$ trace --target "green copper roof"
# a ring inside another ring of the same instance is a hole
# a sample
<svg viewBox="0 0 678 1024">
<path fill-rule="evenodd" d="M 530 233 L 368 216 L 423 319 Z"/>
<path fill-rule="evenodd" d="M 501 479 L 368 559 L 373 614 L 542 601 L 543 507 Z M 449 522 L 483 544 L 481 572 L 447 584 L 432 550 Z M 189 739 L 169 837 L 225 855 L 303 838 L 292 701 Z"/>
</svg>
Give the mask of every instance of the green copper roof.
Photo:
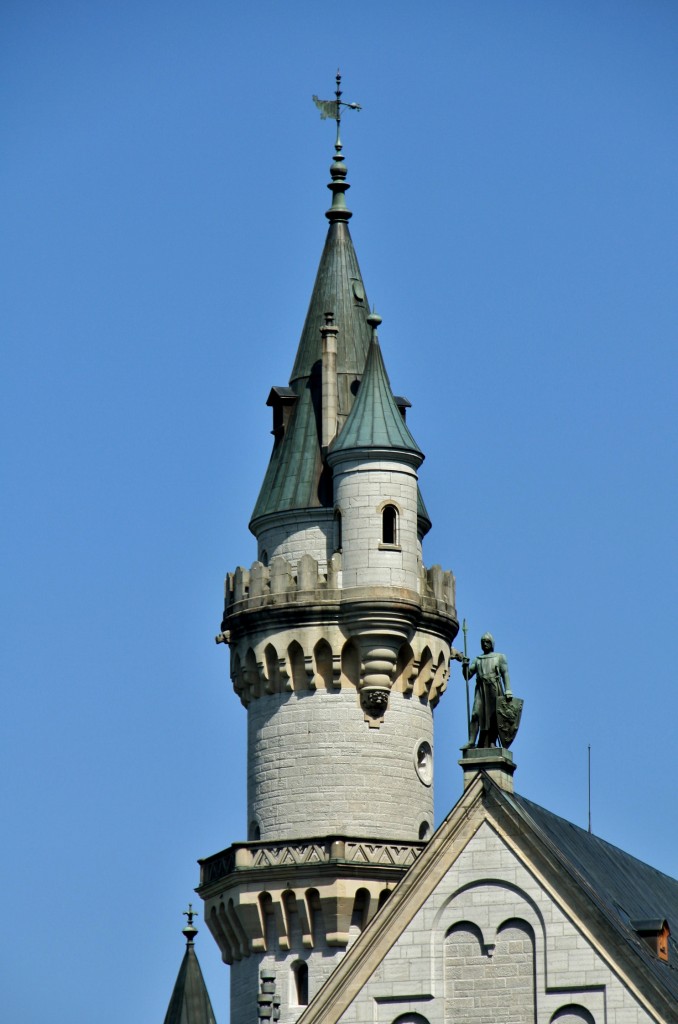
<svg viewBox="0 0 678 1024">
<path fill-rule="evenodd" d="M 432 524 L 424 501 L 419 486 L 418 488 L 417 496 L 418 502 L 417 511 L 417 515 L 420 532 L 420 536 L 424 536 L 431 528 Z"/>
<path fill-rule="evenodd" d="M 191 912 L 189 903 L 189 923 L 183 933 L 187 939 L 187 945 L 167 1011 L 164 1024 L 217 1024 L 200 966 L 194 949 L 193 938 L 197 931 L 192 925 L 193 912 Z"/>
<path fill-rule="evenodd" d="M 391 449 L 416 453 L 423 461 L 423 455 L 412 436 L 394 399 L 375 329 L 369 351 L 362 381 L 356 400 L 343 428 L 330 446 L 332 454 L 345 450 L 371 448 Z M 380 321 L 379 317 L 369 317 L 375 327 Z"/>
<path fill-rule="evenodd" d="M 290 386 L 297 396 L 283 436 L 276 441 L 252 518 L 290 510 L 332 506 L 331 478 L 323 468 L 321 448 L 321 367 L 322 341 L 320 331 L 326 312 L 332 312 L 339 330 L 337 338 L 338 425 L 342 426 L 353 405 L 355 392 L 362 375 L 369 347 L 371 332 L 366 321 L 369 308 L 357 259 L 346 219 L 331 220 L 290 380 Z"/>
</svg>

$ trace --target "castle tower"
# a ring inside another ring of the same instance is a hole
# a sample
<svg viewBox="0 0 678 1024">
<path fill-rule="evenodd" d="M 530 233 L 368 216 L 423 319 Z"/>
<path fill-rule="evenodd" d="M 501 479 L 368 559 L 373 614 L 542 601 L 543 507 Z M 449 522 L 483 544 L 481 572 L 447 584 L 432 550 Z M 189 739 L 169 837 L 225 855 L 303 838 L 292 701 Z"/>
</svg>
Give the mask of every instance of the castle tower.
<svg viewBox="0 0 678 1024">
<path fill-rule="evenodd" d="M 376 332 L 381 318 L 371 313 L 348 227 L 346 167 L 338 131 L 330 185 L 329 229 L 289 384 L 271 389 L 268 400 L 273 412 L 273 451 L 249 527 L 257 539 L 257 561 L 227 575 L 221 640 L 230 647 L 230 671 L 235 691 L 248 714 L 248 838 L 201 862 L 200 894 L 205 902 L 205 919 L 231 971 L 231 1020 L 236 1024 L 250 1020 L 265 997 L 284 1024 L 295 1020 L 424 846 L 433 831 L 433 709 L 446 686 L 451 644 L 458 630 L 452 573 L 422 564 L 422 540 L 431 525 L 418 489 L 417 470 L 424 458 L 405 422 L 406 400 L 393 396 Z"/>
</svg>

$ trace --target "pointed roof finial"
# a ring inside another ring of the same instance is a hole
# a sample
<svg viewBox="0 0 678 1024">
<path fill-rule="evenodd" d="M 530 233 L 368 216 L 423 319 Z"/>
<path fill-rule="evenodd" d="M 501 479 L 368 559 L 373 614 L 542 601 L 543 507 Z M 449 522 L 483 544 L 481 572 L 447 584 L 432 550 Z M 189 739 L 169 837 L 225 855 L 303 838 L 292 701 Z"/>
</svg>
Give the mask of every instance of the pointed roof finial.
<svg viewBox="0 0 678 1024">
<path fill-rule="evenodd" d="M 382 322 L 382 318 L 377 314 L 375 309 L 373 305 L 371 312 L 366 319 L 368 324 L 372 330 L 373 334 L 373 339 L 376 339 L 376 332 L 378 328 Z"/>
<path fill-rule="evenodd" d="M 183 916 L 187 916 L 187 925 L 182 931 L 187 940 L 187 946 L 192 945 L 193 944 L 193 940 L 198 931 L 193 924 L 193 918 L 200 915 L 192 909 L 192 904 L 188 903 L 188 910 L 183 912 Z"/>
<path fill-rule="evenodd" d="M 321 119 L 335 119 L 337 127 L 334 159 L 330 169 L 332 180 L 328 185 L 333 194 L 332 207 L 325 213 L 331 223 L 338 221 L 346 221 L 352 216 L 351 212 L 347 209 L 344 194 L 350 186 L 346 180 L 347 174 L 347 168 L 342 155 L 343 146 L 340 137 L 341 107 L 359 111 L 363 108 L 357 103 L 348 103 L 341 100 L 342 93 L 341 86 L 341 74 L 338 68 L 336 78 L 335 100 L 321 100 L 314 94 L 312 99 L 320 111 Z"/>
<path fill-rule="evenodd" d="M 389 449 L 402 453 L 407 453 L 412 463 L 420 464 L 424 457 L 407 426 L 392 391 L 380 348 L 377 331 L 383 319 L 373 309 L 365 319 L 372 332 L 366 363 L 356 399 L 340 431 L 329 447 L 328 462 L 332 466 L 342 458 L 341 453 L 358 449 Z"/>
</svg>

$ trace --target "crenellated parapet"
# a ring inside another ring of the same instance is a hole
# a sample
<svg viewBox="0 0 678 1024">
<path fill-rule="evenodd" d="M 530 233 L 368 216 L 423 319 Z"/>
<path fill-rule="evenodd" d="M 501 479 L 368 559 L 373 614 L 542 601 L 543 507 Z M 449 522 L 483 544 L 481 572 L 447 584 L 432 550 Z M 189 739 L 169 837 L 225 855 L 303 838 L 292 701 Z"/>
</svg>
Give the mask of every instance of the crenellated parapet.
<svg viewBox="0 0 678 1024">
<path fill-rule="evenodd" d="M 226 575 L 224 611 L 222 630 L 227 631 L 229 616 L 261 608 L 274 608 L 281 605 L 313 602 L 334 603 L 362 588 L 354 588 L 344 591 L 342 585 L 342 555 L 337 551 L 329 561 L 326 572 L 322 571 L 317 560 L 310 555 L 300 557 L 295 568 L 291 562 L 280 556 L 274 557 L 268 567 L 256 560 L 249 569 L 241 567 Z M 423 607 L 437 610 L 443 615 L 456 616 L 454 574 L 450 571 L 445 571 L 438 565 L 420 568 L 417 593 Z M 394 588 L 389 586 L 388 591 L 393 596 Z"/>
<path fill-rule="evenodd" d="M 300 937 L 302 948 L 310 951 L 346 947 L 349 943 L 352 929 L 362 930 L 382 905 L 402 875 L 416 860 L 424 847 L 423 843 L 388 842 L 335 836 L 290 843 L 258 843 L 238 844 L 201 862 L 201 881 L 198 891 L 205 902 L 205 918 L 226 962 L 233 963 L 249 956 L 289 951 Z"/>
<path fill-rule="evenodd" d="M 229 643 L 231 654 L 231 675 L 235 690 L 244 705 L 266 694 L 352 688 L 359 693 L 368 724 L 376 726 L 382 721 L 391 690 L 421 698 L 435 707 L 448 681 L 451 643 L 457 631 L 454 575 L 438 566 L 420 568 L 418 592 L 391 587 L 343 588 L 341 555 L 336 552 L 323 573 L 314 557 L 303 556 L 295 567 L 283 557 L 275 557 L 268 567 L 256 561 L 249 570 L 241 567 L 226 577 L 224 620 L 217 641 Z"/>
</svg>

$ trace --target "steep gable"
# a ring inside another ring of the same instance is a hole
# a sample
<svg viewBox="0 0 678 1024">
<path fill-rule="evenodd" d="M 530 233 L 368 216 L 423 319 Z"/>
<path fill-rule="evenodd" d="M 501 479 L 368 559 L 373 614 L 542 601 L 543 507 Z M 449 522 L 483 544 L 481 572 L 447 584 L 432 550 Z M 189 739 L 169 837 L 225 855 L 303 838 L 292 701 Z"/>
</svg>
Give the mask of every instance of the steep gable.
<svg viewBox="0 0 678 1024">
<path fill-rule="evenodd" d="M 563 1024 L 678 1022 L 672 987 L 675 964 L 662 964 L 664 975 L 648 969 L 648 950 L 621 940 L 619 929 L 564 852 L 546 839 L 543 826 L 531 817 L 526 803 L 501 790 L 482 774 L 473 782 L 383 908 L 359 938 L 300 1019 L 302 1024 L 351 1024 L 368 1020 L 377 1024 L 434 1024 L 451 1021 L 467 1024 L 531 1024 L 535 1021 Z"/>
</svg>

